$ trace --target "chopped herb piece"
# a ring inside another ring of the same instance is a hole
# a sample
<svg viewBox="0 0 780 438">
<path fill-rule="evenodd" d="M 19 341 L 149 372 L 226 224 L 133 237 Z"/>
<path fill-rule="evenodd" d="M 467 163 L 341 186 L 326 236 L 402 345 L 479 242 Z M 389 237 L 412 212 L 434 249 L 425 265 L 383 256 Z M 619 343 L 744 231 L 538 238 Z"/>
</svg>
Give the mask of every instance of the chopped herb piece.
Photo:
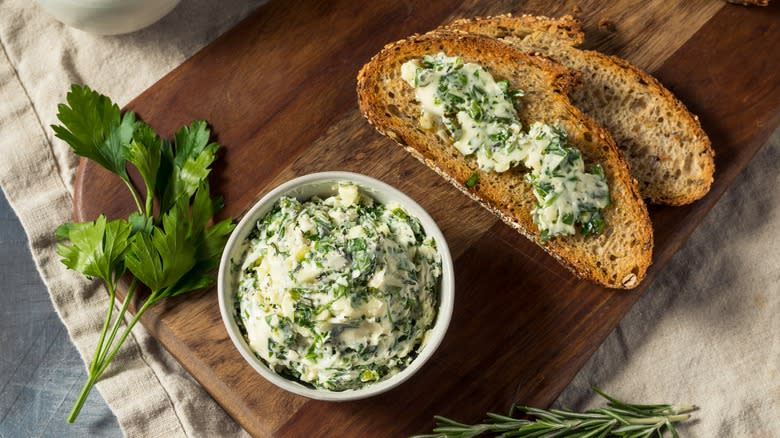
<svg viewBox="0 0 780 438">
<path fill-rule="evenodd" d="M 468 188 L 472 188 L 476 186 L 478 184 L 479 180 L 479 173 L 476 171 L 472 173 L 472 174 L 465 182 L 465 186 Z"/>
</svg>

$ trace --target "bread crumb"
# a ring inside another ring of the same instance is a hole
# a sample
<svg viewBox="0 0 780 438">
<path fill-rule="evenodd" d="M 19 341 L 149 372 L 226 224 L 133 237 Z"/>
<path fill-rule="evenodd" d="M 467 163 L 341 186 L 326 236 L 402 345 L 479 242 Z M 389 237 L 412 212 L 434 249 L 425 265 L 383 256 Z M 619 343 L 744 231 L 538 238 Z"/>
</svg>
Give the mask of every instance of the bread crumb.
<svg viewBox="0 0 780 438">
<path fill-rule="evenodd" d="M 616 31 L 616 27 L 615 23 L 611 20 L 605 18 L 601 18 L 598 22 L 598 27 L 603 30 L 610 32 L 614 32 Z"/>
<path fill-rule="evenodd" d="M 571 10 L 572 14 L 576 16 L 582 12 L 582 10 L 579 5 L 575 4 L 571 6 Z"/>
<path fill-rule="evenodd" d="M 638 283 L 638 280 L 636 275 L 632 273 L 626 276 L 621 282 L 623 286 L 627 288 L 631 288 L 635 287 Z"/>
</svg>

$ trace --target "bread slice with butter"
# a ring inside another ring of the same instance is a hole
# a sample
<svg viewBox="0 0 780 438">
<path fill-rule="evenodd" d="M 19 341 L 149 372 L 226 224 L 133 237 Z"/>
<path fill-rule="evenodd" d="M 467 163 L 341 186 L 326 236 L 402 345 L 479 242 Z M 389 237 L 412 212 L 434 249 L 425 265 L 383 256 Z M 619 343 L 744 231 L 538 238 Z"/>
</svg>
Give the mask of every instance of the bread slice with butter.
<svg viewBox="0 0 780 438">
<path fill-rule="evenodd" d="M 527 54 L 495 39 L 472 34 L 447 31 L 438 31 L 389 44 L 359 71 L 357 87 L 359 106 L 367 120 L 380 132 L 393 139 L 417 158 L 528 238 L 535 242 L 580 277 L 608 287 L 630 289 L 639 284 L 651 262 L 653 242 L 652 228 L 645 205 L 622 157 L 609 133 L 569 102 L 566 91 L 578 81 L 578 74 L 542 56 Z M 514 105 L 524 130 L 536 122 L 560 127 L 567 133 L 569 143 L 580 150 L 587 167 L 602 166 L 612 202 L 603 209 L 604 227 L 598 235 L 560 235 L 544 241 L 532 213 L 538 204 L 531 185 L 525 180 L 529 170 L 521 165 L 504 172 L 481 170 L 475 155 L 464 155 L 455 145 L 454 140 L 420 124 L 421 107 L 415 96 L 415 89 L 402 78 L 402 66 L 409 61 L 440 53 L 480 66 L 497 80 L 507 80 L 509 88 L 525 92 Z"/>
<path fill-rule="evenodd" d="M 572 103 L 610 131 L 629 164 L 633 176 L 637 179 L 640 193 L 651 202 L 669 205 L 684 205 L 701 198 L 709 191 L 714 175 L 714 154 L 709 139 L 698 121 L 674 95 L 652 76 L 622 59 L 589 50 L 582 50 L 575 47 L 584 41 L 584 34 L 578 21 L 567 15 L 557 19 L 547 17 L 502 15 L 493 17 L 457 20 L 444 28 L 484 35 L 499 39 L 523 51 L 541 53 L 569 68 L 581 72 L 581 86 L 570 89 L 569 96 Z"/>
</svg>

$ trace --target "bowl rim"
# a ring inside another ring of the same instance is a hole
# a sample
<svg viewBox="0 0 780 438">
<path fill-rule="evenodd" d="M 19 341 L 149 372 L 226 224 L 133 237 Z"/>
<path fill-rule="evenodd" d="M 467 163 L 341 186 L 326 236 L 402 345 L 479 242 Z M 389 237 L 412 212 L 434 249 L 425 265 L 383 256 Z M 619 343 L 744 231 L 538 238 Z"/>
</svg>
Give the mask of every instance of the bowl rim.
<svg viewBox="0 0 780 438">
<path fill-rule="evenodd" d="M 229 237 L 220 260 L 217 282 L 218 300 L 222 321 L 233 344 L 247 363 L 265 379 L 276 386 L 295 394 L 318 400 L 331 401 L 344 401 L 368 398 L 393 389 L 411 377 L 432 357 L 445 336 L 453 313 L 455 288 L 453 260 L 445 238 L 435 221 L 416 201 L 398 189 L 378 179 L 362 174 L 343 171 L 327 171 L 306 174 L 286 181 L 265 194 L 245 213 Z M 442 264 L 442 275 L 440 281 L 440 297 L 437 317 L 418 356 L 403 370 L 387 379 L 358 389 L 341 391 L 310 388 L 281 376 L 273 371 L 255 356 L 241 334 L 233 314 L 233 291 L 228 291 L 227 281 L 231 279 L 231 261 L 234 251 L 239 250 L 250 228 L 283 196 L 295 196 L 295 190 L 312 185 L 352 181 L 363 193 L 374 198 L 373 194 L 378 192 L 399 203 L 412 215 L 419 219 L 427 235 L 435 239 Z"/>
</svg>

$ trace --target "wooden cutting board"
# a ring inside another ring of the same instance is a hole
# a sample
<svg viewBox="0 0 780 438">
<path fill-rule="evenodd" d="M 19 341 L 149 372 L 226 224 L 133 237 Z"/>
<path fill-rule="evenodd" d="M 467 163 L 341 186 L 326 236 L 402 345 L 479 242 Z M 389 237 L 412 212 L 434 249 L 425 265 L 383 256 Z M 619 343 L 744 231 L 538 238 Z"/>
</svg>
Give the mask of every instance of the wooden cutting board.
<svg viewBox="0 0 780 438">
<path fill-rule="evenodd" d="M 221 214 L 239 217 L 254 201 L 275 186 L 295 176 L 322 170 L 352 170 L 374 176 L 404 191 L 426 208 L 444 231 L 456 262 L 456 304 L 449 332 L 433 359 L 411 380 L 389 393 L 365 401 L 334 403 L 309 400 L 278 390 L 255 373 L 234 349 L 221 322 L 215 288 L 170 301 L 148 312 L 141 321 L 235 419 L 256 436 L 393 436 L 430 431 L 434 413 L 469 421 L 480 420 L 486 410 L 505 412 L 512 401 L 544 407 L 552 402 L 634 303 L 780 122 L 780 1 L 768 8 L 744 8 L 716 0 L 652 1 L 629 0 L 561 2 L 488 2 L 447 0 L 419 2 L 335 0 L 331 1 L 271 1 L 127 105 L 165 136 L 194 119 L 207 119 L 223 148 L 212 177 L 213 192 L 224 195 L 227 207 Z M 717 174 L 710 195 L 691 206 L 676 208 L 650 207 L 655 233 L 654 263 L 643 283 L 633 292 L 612 292 L 578 280 L 536 247 L 369 127 L 356 109 L 355 79 L 358 69 L 386 43 L 431 29 L 454 18 L 510 12 L 557 16 L 579 9 L 588 35 L 586 46 L 624 57 L 654 74 L 700 116 L 716 150 Z M 132 202 L 116 179 L 91 163 L 82 160 L 76 187 L 74 213 L 77 220 L 93 219 L 102 211 L 114 217 L 127 214 Z M 690 260 L 692 270 L 707 260 Z"/>
</svg>

